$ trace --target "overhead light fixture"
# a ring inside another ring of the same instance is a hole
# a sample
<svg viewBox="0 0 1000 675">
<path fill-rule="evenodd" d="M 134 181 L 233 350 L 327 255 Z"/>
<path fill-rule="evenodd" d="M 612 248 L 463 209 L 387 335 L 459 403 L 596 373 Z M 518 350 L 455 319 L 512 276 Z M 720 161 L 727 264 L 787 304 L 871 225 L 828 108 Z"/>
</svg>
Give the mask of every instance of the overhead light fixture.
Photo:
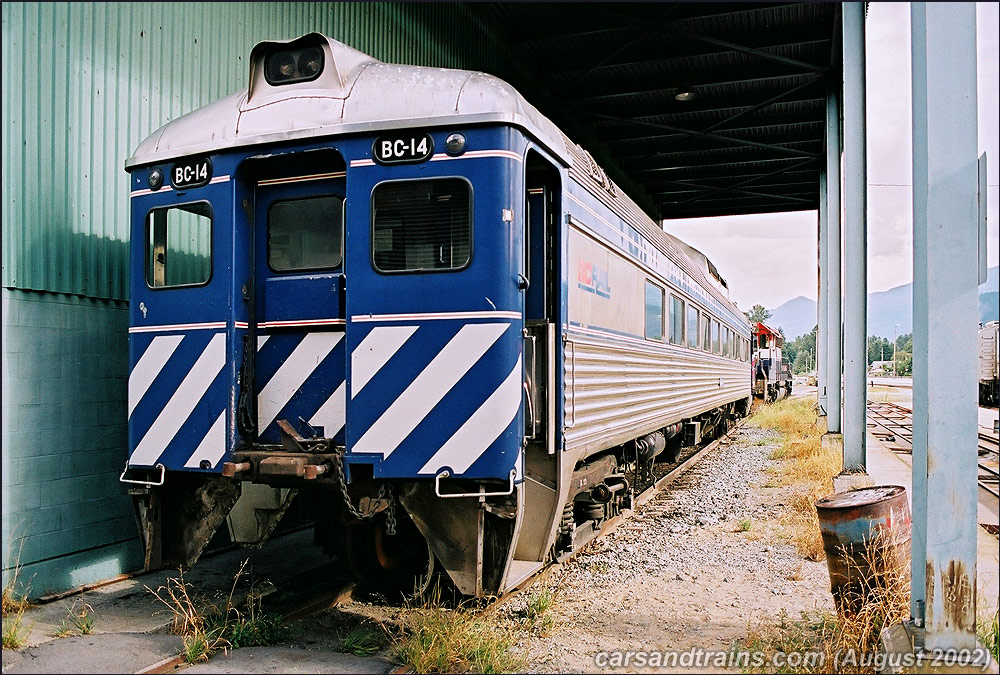
<svg viewBox="0 0 1000 675">
<path fill-rule="evenodd" d="M 695 92 L 690 84 L 683 84 L 677 88 L 674 96 L 675 100 L 683 102 L 694 100 L 697 96 L 697 93 Z"/>
</svg>

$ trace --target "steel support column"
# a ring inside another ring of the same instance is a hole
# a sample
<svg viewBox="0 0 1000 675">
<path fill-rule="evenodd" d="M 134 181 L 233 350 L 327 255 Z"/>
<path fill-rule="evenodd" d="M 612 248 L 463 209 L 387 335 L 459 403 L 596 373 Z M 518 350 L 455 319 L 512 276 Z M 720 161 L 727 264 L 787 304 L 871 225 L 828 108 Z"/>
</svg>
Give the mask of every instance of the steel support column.
<svg viewBox="0 0 1000 675">
<path fill-rule="evenodd" d="M 828 210 L 826 201 L 827 187 L 826 170 L 820 172 L 818 219 L 818 271 L 817 331 L 815 347 L 815 364 L 817 379 L 819 412 L 821 416 L 826 416 L 827 404 L 827 385 L 828 375 L 826 371 L 827 358 L 826 345 L 829 328 L 827 324 L 828 320 L 828 286 L 829 282 L 828 237 L 827 231 L 829 227 Z"/>
<path fill-rule="evenodd" d="M 841 213 L 841 156 L 839 96 L 835 90 L 830 90 L 827 100 L 826 127 L 826 145 L 827 149 L 826 168 L 827 261 L 827 324 L 819 330 L 825 330 L 827 398 L 827 431 L 836 435 L 841 432 L 842 334 Z"/>
<path fill-rule="evenodd" d="M 867 186 L 866 163 L 865 48 L 865 3 L 850 2 L 842 4 L 844 71 L 843 75 L 844 117 L 844 263 L 844 408 L 843 429 L 845 470 L 864 470 L 866 462 L 867 293 L 866 228 L 866 194 Z"/>
<path fill-rule="evenodd" d="M 911 6 L 913 111 L 914 363 L 913 509 L 913 592 L 916 619 L 925 600 L 926 649 L 971 649 L 975 647 L 975 594 L 977 539 L 977 383 L 978 272 L 977 135 L 976 16 L 974 3 L 915 3 Z"/>
</svg>

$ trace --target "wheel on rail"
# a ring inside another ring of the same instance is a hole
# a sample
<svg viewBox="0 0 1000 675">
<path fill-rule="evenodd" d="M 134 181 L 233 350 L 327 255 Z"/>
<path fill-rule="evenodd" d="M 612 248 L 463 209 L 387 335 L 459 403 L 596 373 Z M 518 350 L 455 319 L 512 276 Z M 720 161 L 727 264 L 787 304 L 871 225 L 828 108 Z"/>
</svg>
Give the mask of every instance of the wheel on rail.
<svg viewBox="0 0 1000 675">
<path fill-rule="evenodd" d="M 422 597 L 430 590 L 435 579 L 435 558 L 428 543 L 409 517 L 397 511 L 396 534 L 390 535 L 386 529 L 386 519 L 382 515 L 370 520 L 354 522 L 346 526 L 344 536 L 346 559 L 351 572 L 373 592 L 378 593 L 389 599 L 409 599 Z"/>
</svg>

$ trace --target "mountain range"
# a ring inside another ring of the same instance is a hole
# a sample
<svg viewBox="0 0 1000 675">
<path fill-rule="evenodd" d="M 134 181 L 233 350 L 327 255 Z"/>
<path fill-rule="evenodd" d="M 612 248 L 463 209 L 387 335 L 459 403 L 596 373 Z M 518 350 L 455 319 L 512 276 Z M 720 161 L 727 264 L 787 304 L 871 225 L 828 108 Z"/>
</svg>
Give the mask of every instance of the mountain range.
<svg viewBox="0 0 1000 675">
<path fill-rule="evenodd" d="M 894 334 L 901 335 L 912 332 L 912 283 L 868 295 L 868 334 L 891 338 Z M 766 322 L 769 326 L 782 328 L 786 337 L 792 339 L 810 331 L 817 322 L 816 301 L 800 295 L 769 311 L 772 315 Z M 980 323 L 999 319 L 1000 314 L 1000 267 L 989 267 L 987 281 L 979 287 Z"/>
</svg>

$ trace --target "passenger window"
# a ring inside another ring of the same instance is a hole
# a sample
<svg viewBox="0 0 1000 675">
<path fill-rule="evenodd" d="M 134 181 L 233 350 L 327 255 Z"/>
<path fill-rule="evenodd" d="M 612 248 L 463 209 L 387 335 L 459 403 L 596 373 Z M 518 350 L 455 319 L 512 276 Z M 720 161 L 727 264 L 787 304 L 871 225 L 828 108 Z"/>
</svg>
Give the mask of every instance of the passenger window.
<svg viewBox="0 0 1000 675">
<path fill-rule="evenodd" d="M 698 348 L 698 335 L 700 311 L 694 306 L 688 306 L 687 323 L 687 345 L 692 348 Z"/>
<path fill-rule="evenodd" d="M 722 354 L 727 357 L 731 356 L 730 349 L 730 330 L 728 327 L 722 326 Z"/>
<path fill-rule="evenodd" d="M 645 338 L 655 340 L 662 340 L 663 336 L 663 314 L 664 290 L 652 282 L 646 281 L 645 286 Z"/>
<path fill-rule="evenodd" d="M 343 221 L 343 198 L 331 195 L 274 202 L 268 213 L 268 264 L 274 271 L 281 272 L 337 268 L 342 261 Z"/>
<path fill-rule="evenodd" d="M 472 208 L 471 187 L 465 180 L 453 178 L 426 180 L 394 181 L 376 185 L 372 195 L 373 222 L 372 241 L 374 267 L 381 272 L 414 272 L 454 270 L 464 268 L 469 262 L 471 254 Z"/>
<path fill-rule="evenodd" d="M 210 280 L 212 267 L 212 210 L 207 201 L 150 211 L 146 223 L 146 280 L 148 285 L 154 288 L 203 285 Z"/>
<path fill-rule="evenodd" d="M 718 354 L 720 353 L 720 325 L 718 321 L 712 320 L 712 349 L 713 353 Z"/>
<path fill-rule="evenodd" d="M 671 295 L 670 316 L 670 330 L 669 343 L 682 346 L 684 338 L 684 328 L 683 324 L 684 310 L 684 305 L 683 301 L 675 296 Z"/>
<path fill-rule="evenodd" d="M 711 319 L 707 316 L 703 316 L 701 325 L 702 343 L 702 349 L 705 351 L 711 351 L 710 325 Z"/>
</svg>

